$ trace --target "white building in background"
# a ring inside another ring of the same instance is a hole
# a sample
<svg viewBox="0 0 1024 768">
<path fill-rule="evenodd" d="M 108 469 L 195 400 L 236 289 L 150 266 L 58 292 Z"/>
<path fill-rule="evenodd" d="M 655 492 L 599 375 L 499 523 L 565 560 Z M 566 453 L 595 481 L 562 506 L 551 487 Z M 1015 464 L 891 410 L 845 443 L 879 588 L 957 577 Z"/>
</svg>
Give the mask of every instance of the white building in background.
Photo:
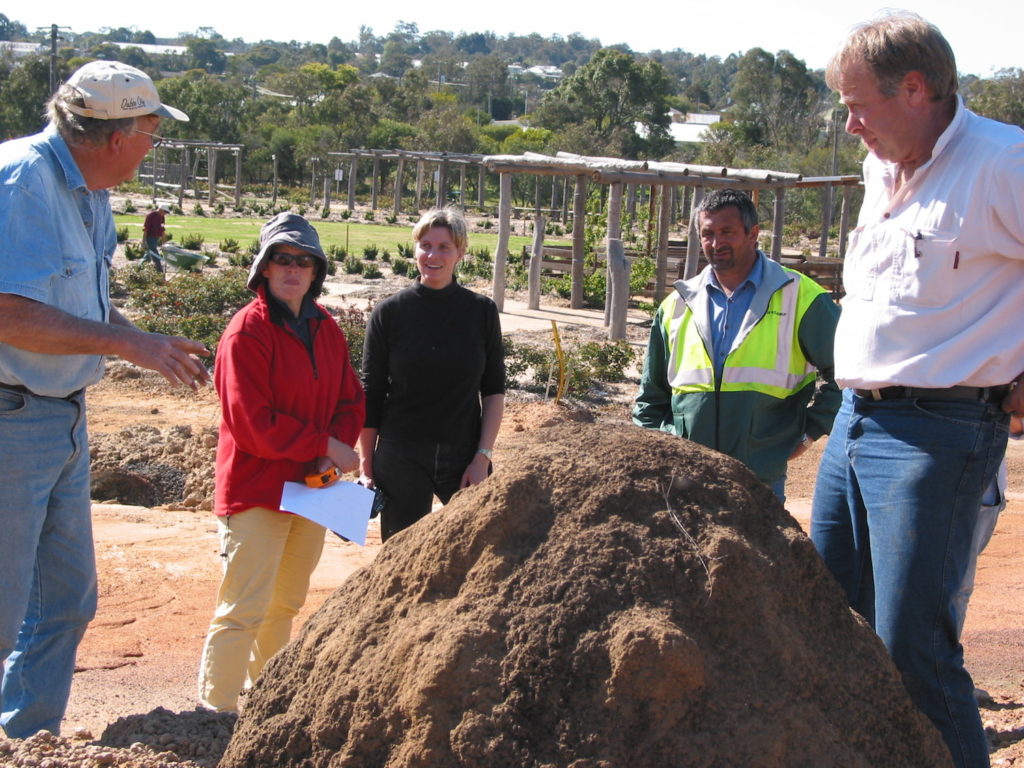
<svg viewBox="0 0 1024 768">
<path fill-rule="evenodd" d="M 0 41 L 0 55 L 10 55 L 13 59 L 18 59 L 37 54 L 45 54 L 49 52 L 49 46 L 40 43 L 30 42 Z"/>
<path fill-rule="evenodd" d="M 702 143 L 707 140 L 706 135 L 707 130 L 714 124 L 721 122 L 722 118 L 720 113 L 684 113 L 671 107 L 669 111 L 670 123 L 667 130 L 675 143 Z M 634 126 L 638 135 L 645 138 L 648 130 L 642 123 L 638 122 Z"/>
<path fill-rule="evenodd" d="M 705 133 L 709 127 L 721 121 L 721 113 L 684 113 L 671 109 L 670 114 L 672 121 L 668 129 L 676 143 L 702 143 L 706 140 Z"/>
<path fill-rule="evenodd" d="M 128 42 L 112 42 L 111 44 L 122 49 L 133 48 L 137 48 L 149 55 L 184 55 L 188 50 L 186 46 L 136 43 Z M 229 56 L 233 54 L 225 53 Z"/>
</svg>

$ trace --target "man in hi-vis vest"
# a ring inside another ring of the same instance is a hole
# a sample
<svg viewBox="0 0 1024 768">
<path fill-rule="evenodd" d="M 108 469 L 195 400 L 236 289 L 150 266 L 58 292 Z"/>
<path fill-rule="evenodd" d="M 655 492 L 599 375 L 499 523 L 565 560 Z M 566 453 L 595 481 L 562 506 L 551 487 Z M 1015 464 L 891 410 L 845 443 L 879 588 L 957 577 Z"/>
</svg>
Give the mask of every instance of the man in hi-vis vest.
<svg viewBox="0 0 1024 768">
<path fill-rule="evenodd" d="M 744 461 L 784 502 L 787 462 L 803 453 L 814 440 L 829 432 L 840 403 L 840 392 L 833 378 L 833 341 L 840 310 L 827 292 L 814 281 L 769 259 L 757 248 L 758 230 L 756 207 L 746 194 L 726 188 L 705 196 L 695 212 L 702 249 L 710 264 L 696 277 L 675 283 L 675 290 L 662 302 L 654 318 L 641 383 L 632 414 L 635 424 L 685 437 Z M 819 373 L 823 383 L 815 387 Z"/>
</svg>

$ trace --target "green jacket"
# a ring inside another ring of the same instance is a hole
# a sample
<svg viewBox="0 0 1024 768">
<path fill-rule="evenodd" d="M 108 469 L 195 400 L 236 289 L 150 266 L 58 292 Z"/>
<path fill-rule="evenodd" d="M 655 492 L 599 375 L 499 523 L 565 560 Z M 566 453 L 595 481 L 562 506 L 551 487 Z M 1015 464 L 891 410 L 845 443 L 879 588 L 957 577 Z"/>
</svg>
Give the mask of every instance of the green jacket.
<svg viewBox="0 0 1024 768">
<path fill-rule="evenodd" d="M 724 383 L 715 379 L 712 360 L 707 288 L 710 266 L 689 281 L 677 281 L 674 292 L 661 304 L 654 318 L 640 388 L 632 413 L 635 424 L 685 437 L 739 459 L 768 484 L 785 475 L 787 459 L 805 434 L 815 439 L 829 432 L 842 397 L 833 377 L 833 342 L 840 311 L 827 292 L 807 277 L 779 265 L 762 255 L 764 275 L 725 362 Z M 773 355 L 765 351 L 765 340 L 772 337 L 772 347 L 781 322 L 779 308 L 783 302 L 783 288 L 788 285 L 798 305 L 796 323 L 790 323 L 795 348 L 782 351 L 789 364 L 785 371 L 772 370 Z M 685 339 L 701 347 L 670 349 L 670 323 L 675 328 L 680 344 Z M 820 376 L 822 384 L 816 389 L 813 368 Z"/>
</svg>

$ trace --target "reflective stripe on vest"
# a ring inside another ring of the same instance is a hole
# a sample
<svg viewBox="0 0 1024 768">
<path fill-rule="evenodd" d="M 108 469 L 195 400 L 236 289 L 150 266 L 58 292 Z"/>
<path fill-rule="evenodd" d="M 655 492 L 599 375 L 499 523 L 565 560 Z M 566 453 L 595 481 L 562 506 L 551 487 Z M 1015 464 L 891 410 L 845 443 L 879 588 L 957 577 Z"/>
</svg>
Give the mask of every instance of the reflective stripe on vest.
<svg viewBox="0 0 1024 768">
<path fill-rule="evenodd" d="M 720 391 L 752 391 L 778 398 L 786 398 L 815 380 L 815 369 L 805 357 L 798 341 L 799 324 L 810 305 L 825 290 L 812 281 L 800 279 L 800 274 L 793 272 L 794 279 L 773 294 L 765 314 L 738 347 L 729 354 L 724 365 Z M 668 377 L 674 394 L 715 391 L 713 364 L 693 321 L 693 313 L 679 295 L 674 293 L 675 304 L 671 313 L 666 312 L 663 322 L 669 350 Z"/>
</svg>

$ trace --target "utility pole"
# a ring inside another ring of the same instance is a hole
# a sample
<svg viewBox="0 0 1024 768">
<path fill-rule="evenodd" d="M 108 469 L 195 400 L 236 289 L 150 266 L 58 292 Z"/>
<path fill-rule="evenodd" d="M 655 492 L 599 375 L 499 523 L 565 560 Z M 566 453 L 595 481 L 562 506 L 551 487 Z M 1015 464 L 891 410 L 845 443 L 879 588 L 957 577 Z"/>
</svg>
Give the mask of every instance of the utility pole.
<svg viewBox="0 0 1024 768">
<path fill-rule="evenodd" d="M 61 30 L 71 31 L 69 27 L 59 27 L 55 23 L 47 27 L 41 27 L 37 28 L 37 34 L 48 34 L 50 38 L 50 53 L 49 82 L 50 96 L 57 91 L 57 41 L 65 39 L 57 34 Z"/>
</svg>

